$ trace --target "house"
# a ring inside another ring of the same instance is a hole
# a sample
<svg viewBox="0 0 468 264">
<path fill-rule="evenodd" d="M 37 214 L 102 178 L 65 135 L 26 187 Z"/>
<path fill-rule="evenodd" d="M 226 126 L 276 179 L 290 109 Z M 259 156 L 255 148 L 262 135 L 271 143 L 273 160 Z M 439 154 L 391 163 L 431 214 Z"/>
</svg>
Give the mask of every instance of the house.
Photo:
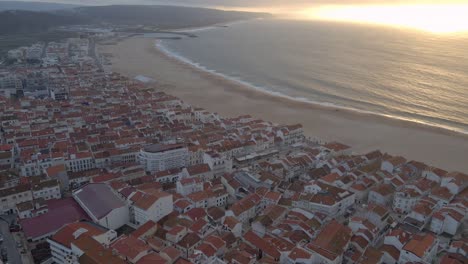
<svg viewBox="0 0 468 264">
<path fill-rule="evenodd" d="M 59 230 L 49 239 L 46 240 L 50 245 L 51 252 L 54 263 L 61 264 L 70 263 L 70 261 L 75 260 L 76 261 L 79 256 L 73 253 L 72 243 L 85 236 L 89 237 L 97 241 L 101 244 L 108 246 L 118 235 L 115 231 L 106 229 L 93 223 L 87 222 L 74 222 L 66 225 Z"/>
<path fill-rule="evenodd" d="M 69 179 L 66 168 L 67 167 L 63 164 L 59 164 L 54 166 L 49 167 L 45 170 L 45 174 L 50 178 L 53 179 L 57 179 L 60 183 L 61 190 L 68 190 L 70 184 Z"/>
<path fill-rule="evenodd" d="M 351 153 L 351 147 L 341 143 L 337 142 L 331 142 L 324 145 L 323 146 L 324 149 L 330 153 L 328 154 L 335 157 L 339 156 L 352 154 Z"/>
<path fill-rule="evenodd" d="M 253 221 L 251 225 L 252 227 L 252 231 L 256 233 L 259 237 L 264 237 L 267 232 L 267 230 L 270 226 L 274 226 L 275 225 L 282 220 L 283 220 L 287 212 L 287 208 L 277 205 L 270 205 L 263 211 L 261 215 L 260 215 Z"/>
<path fill-rule="evenodd" d="M 284 261 L 287 264 L 294 264 L 298 263 L 311 264 L 313 263 L 313 254 L 310 252 L 304 249 L 299 246 L 296 246 L 287 256 Z"/>
<path fill-rule="evenodd" d="M 455 240 L 451 242 L 450 245 L 449 249 L 447 251 L 454 254 L 458 254 L 463 257 L 465 258 L 468 257 L 468 241 L 464 240 Z"/>
<path fill-rule="evenodd" d="M 181 214 L 185 213 L 191 209 L 194 208 L 191 202 L 190 202 L 186 199 L 179 199 L 175 202 L 174 203 L 174 210 Z"/>
<path fill-rule="evenodd" d="M 6 169 L 13 168 L 14 162 L 14 146 L 9 144 L 0 144 L 0 169 Z"/>
<path fill-rule="evenodd" d="M 250 194 L 252 195 L 247 196 L 234 204 L 226 211 L 225 215 L 228 216 L 233 216 L 239 221 L 243 223 L 248 223 L 248 221 L 256 216 L 259 210 L 261 199 L 260 195 L 254 194 Z"/>
<path fill-rule="evenodd" d="M 201 164 L 199 164 L 190 166 L 186 168 L 188 176 L 194 178 L 199 178 L 203 181 L 208 181 L 213 179 L 214 178 L 214 174 L 209 165 L 205 163 Z"/>
<path fill-rule="evenodd" d="M 214 249 L 215 249 L 215 255 L 219 257 L 223 256 L 225 252 L 227 249 L 227 243 L 220 237 L 216 235 L 209 235 L 204 241 L 205 243 L 209 245 Z"/>
<path fill-rule="evenodd" d="M 376 204 L 369 204 L 369 205 L 365 213 L 365 218 L 367 219 L 373 224 L 381 230 L 386 226 L 391 224 L 390 219 L 391 221 L 390 211 L 386 208 L 380 205 Z"/>
<path fill-rule="evenodd" d="M 368 196 L 368 203 L 379 204 L 377 205 L 387 206 L 391 204 L 393 199 L 394 189 L 391 185 L 387 184 L 382 184 L 380 185 L 375 187 L 370 190 Z"/>
<path fill-rule="evenodd" d="M 335 216 L 344 215 L 347 209 L 351 207 L 355 204 L 355 194 L 347 190 L 331 185 L 320 182 L 315 182 L 306 186 L 306 191 L 311 194 L 305 194 L 300 196 L 297 200 L 293 200 L 292 205 L 307 210 L 319 212 L 331 216 Z"/>
<path fill-rule="evenodd" d="M 125 203 L 107 184 L 101 183 L 91 183 L 93 184 L 88 184 L 73 192 L 73 197 L 94 222 L 99 224 L 107 228 L 115 230 L 129 222 L 129 208 Z"/>
<path fill-rule="evenodd" d="M 257 235 L 252 231 L 249 231 L 243 235 L 243 238 L 246 243 L 251 246 L 257 251 L 256 255 L 259 256 L 267 256 L 271 258 L 275 261 L 278 262 L 280 259 L 281 255 L 280 253 L 273 245 Z"/>
<path fill-rule="evenodd" d="M 413 237 L 403 248 L 400 254 L 399 263 L 417 262 L 430 263 L 434 258 L 437 252 L 438 244 L 437 238 L 431 234 L 418 234 L 413 236 Z"/>
<path fill-rule="evenodd" d="M 25 202 L 32 201 L 33 199 L 33 195 L 30 189 L 30 186 L 26 184 L 22 184 L 14 187 L 6 188 L 0 190 L 0 197 L 1 201 L 0 206 L 1 206 L 0 211 L 1 209 L 2 214 L 9 214 L 14 213 L 17 204 Z"/>
<path fill-rule="evenodd" d="M 232 159 L 211 151 L 212 152 L 208 152 L 204 153 L 203 160 L 204 163 L 209 165 L 210 168 L 213 173 L 214 177 L 214 178 L 218 178 L 225 174 L 226 173 L 230 173 L 232 172 L 233 162 L 232 164 Z"/>
<path fill-rule="evenodd" d="M 16 212 L 18 216 L 20 219 L 29 218 L 35 217 L 43 214 L 48 212 L 48 208 L 47 204 L 45 200 L 43 198 L 31 201 L 29 201 L 17 204 L 16 208 Z"/>
<path fill-rule="evenodd" d="M 174 244 L 176 244 L 181 240 L 188 234 L 188 230 L 186 227 L 179 225 L 175 225 L 175 226 L 168 230 L 166 234 L 166 240 Z"/>
<path fill-rule="evenodd" d="M 393 230 L 392 230 L 385 236 L 384 241 L 384 245 L 392 246 L 393 247 L 400 251 L 403 247 L 411 238 L 411 234 L 403 230 L 403 229 L 398 228 Z"/>
<path fill-rule="evenodd" d="M 72 243 L 72 248 L 74 255 L 79 256 L 77 261 L 71 263 L 103 263 L 122 264 L 126 264 L 127 262 L 117 255 L 108 247 L 104 246 L 94 239 L 88 236 L 84 236 L 80 239 L 79 239 Z"/>
<path fill-rule="evenodd" d="M 182 255 L 186 258 L 187 258 L 194 253 L 195 248 L 197 248 L 202 242 L 201 238 L 196 234 L 194 233 L 189 233 L 183 237 L 176 245 L 175 243 L 175 247 L 182 252 Z"/>
<path fill-rule="evenodd" d="M 458 194 L 462 192 L 467 186 L 468 188 L 468 175 L 463 173 L 457 172 L 452 172 L 447 174 L 442 178 L 441 183 L 441 187 L 445 187 L 453 194 Z"/>
<path fill-rule="evenodd" d="M 134 264 L 139 262 L 142 258 L 151 253 L 151 247 L 147 245 L 144 241 L 132 236 L 122 235 L 113 242 L 110 246 L 111 249 L 123 259 L 129 262 Z"/>
<path fill-rule="evenodd" d="M 461 208 L 452 206 L 446 206 L 435 212 L 432 216 L 431 221 L 429 228 L 433 233 L 440 234 L 445 233 L 454 236 L 461 225 L 463 220 L 466 216 L 466 211 Z"/>
<path fill-rule="evenodd" d="M 351 229 L 341 224 L 334 220 L 325 225 L 315 239 L 309 243 L 305 247 L 314 253 L 313 263 L 329 263 L 338 264 L 342 262 L 343 254 L 348 247 L 352 234 Z"/>
<path fill-rule="evenodd" d="M 53 180 L 47 180 L 33 185 L 32 187 L 33 199 L 39 199 L 41 198 L 46 200 L 53 199 L 59 199 L 62 197 L 59 182 L 55 179 L 51 179 Z"/>
<path fill-rule="evenodd" d="M 153 236 L 156 232 L 158 228 L 158 226 L 154 221 L 150 220 L 148 221 L 139 227 L 129 235 L 141 239 L 145 240 Z"/>
<path fill-rule="evenodd" d="M 434 167 L 428 167 L 422 171 L 422 177 L 427 178 L 427 179 L 435 182 L 440 183 L 443 177 L 444 178 L 447 174 L 448 172 L 442 169 Z"/>
<path fill-rule="evenodd" d="M 235 237 L 241 237 L 242 233 L 242 223 L 232 216 L 226 216 L 222 222 L 223 229 L 225 230 L 233 233 Z"/>
<path fill-rule="evenodd" d="M 372 247 L 368 247 L 361 256 L 358 260 L 357 263 L 362 264 L 377 264 L 384 263 L 384 252 L 382 252 L 382 251 Z"/>
<path fill-rule="evenodd" d="M 396 169 L 401 167 L 402 166 L 406 163 L 406 159 L 400 156 L 392 157 L 390 156 L 388 157 L 382 161 L 381 166 L 381 170 L 386 172 L 391 173 L 395 172 Z"/>
<path fill-rule="evenodd" d="M 262 203 L 264 208 L 265 208 L 270 205 L 274 205 L 278 204 L 281 198 L 282 198 L 282 194 L 280 192 L 268 191 L 262 198 Z"/>
<path fill-rule="evenodd" d="M 435 201 L 433 199 L 427 198 L 423 198 L 416 204 L 404 219 L 404 223 L 413 227 L 416 228 L 421 231 L 426 225 L 430 219 L 437 205 Z"/>
<path fill-rule="evenodd" d="M 75 172 L 90 170 L 96 168 L 94 158 L 91 152 L 80 152 L 78 153 L 69 155 L 69 156 L 66 160 L 66 166 L 68 171 Z"/>
<path fill-rule="evenodd" d="M 176 188 L 177 192 L 178 193 L 184 196 L 188 196 L 187 195 L 195 192 L 199 192 L 203 191 L 203 181 L 199 178 L 184 178 L 179 180 L 176 184 Z"/>
<path fill-rule="evenodd" d="M 436 187 L 432 189 L 430 195 L 429 193 L 429 197 L 435 201 L 436 201 L 438 207 L 444 206 L 449 204 L 454 198 L 456 194 L 454 194 L 446 187 Z"/>
<path fill-rule="evenodd" d="M 394 211 L 398 213 L 402 213 L 405 214 L 409 212 L 420 199 L 422 197 L 422 193 L 419 190 L 415 189 L 405 188 L 395 193 L 392 206 Z"/>
<path fill-rule="evenodd" d="M 173 169 L 156 172 L 154 176 L 155 180 L 156 181 L 164 184 L 165 183 L 175 183 L 185 176 L 185 174 L 183 170 L 175 168 L 177 169 Z"/>
<path fill-rule="evenodd" d="M 151 220 L 157 222 L 162 218 L 169 214 L 173 211 L 173 195 L 159 190 L 150 189 L 143 191 L 139 190 L 131 194 L 127 199 L 128 203 L 129 201 L 130 222 L 138 226 L 139 226 Z"/>
</svg>

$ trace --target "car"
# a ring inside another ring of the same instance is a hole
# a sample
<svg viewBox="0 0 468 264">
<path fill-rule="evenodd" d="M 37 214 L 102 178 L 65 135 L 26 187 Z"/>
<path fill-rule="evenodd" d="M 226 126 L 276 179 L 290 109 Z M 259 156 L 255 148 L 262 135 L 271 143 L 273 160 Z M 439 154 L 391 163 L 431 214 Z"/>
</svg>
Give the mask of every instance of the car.
<svg viewBox="0 0 468 264">
<path fill-rule="evenodd" d="M 21 242 L 17 242 L 16 244 L 17 248 L 22 248 L 23 246 Z"/>
<path fill-rule="evenodd" d="M 11 225 L 10 228 L 10 232 L 17 232 L 21 231 L 21 227 L 18 225 Z"/>
</svg>

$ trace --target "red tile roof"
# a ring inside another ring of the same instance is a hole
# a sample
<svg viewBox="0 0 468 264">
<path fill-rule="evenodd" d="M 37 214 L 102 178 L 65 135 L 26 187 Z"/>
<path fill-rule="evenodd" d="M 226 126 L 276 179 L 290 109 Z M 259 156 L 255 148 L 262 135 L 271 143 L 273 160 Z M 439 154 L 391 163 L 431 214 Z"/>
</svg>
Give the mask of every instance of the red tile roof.
<svg viewBox="0 0 468 264">
<path fill-rule="evenodd" d="M 343 254 L 346 246 L 349 242 L 351 238 L 352 233 L 350 228 L 342 225 L 335 220 L 333 220 L 324 227 L 323 227 L 316 239 L 310 243 L 309 243 L 307 247 L 312 250 L 333 261 L 337 257 Z"/>
<path fill-rule="evenodd" d="M 106 230 L 95 225 L 87 222 L 77 222 L 68 224 L 63 227 L 56 233 L 52 236 L 51 240 L 52 240 L 68 248 L 70 248 L 72 242 L 77 239 L 82 235 L 90 236 L 91 237 L 102 234 L 106 232 Z M 76 231 L 81 230 L 78 232 Z"/>
<path fill-rule="evenodd" d="M 411 252 L 417 256 L 421 258 L 424 256 L 425 252 L 426 252 L 430 249 L 433 244 L 435 240 L 435 237 L 431 234 L 427 234 L 425 235 L 416 235 L 402 248 L 405 250 Z"/>
<path fill-rule="evenodd" d="M 133 259 L 139 255 L 140 253 L 149 251 L 151 248 L 147 245 L 143 241 L 132 236 L 128 236 L 122 235 L 124 236 L 119 237 L 116 241 L 111 244 L 111 248 L 112 248 L 117 251 L 120 255 Z"/>
<path fill-rule="evenodd" d="M 245 241 L 246 241 L 253 246 L 261 250 L 266 254 L 272 257 L 277 260 L 281 259 L 280 258 L 280 252 L 269 243 L 265 240 L 257 235 L 252 231 L 248 231 L 243 237 Z"/>
<path fill-rule="evenodd" d="M 138 264 L 167 264 L 171 262 L 169 262 L 158 254 L 154 252 L 151 253 L 143 257 L 135 263 Z"/>
<path fill-rule="evenodd" d="M 157 225 L 154 221 L 150 220 L 144 224 L 139 227 L 129 235 L 139 238 L 145 234 L 150 230 L 156 227 Z"/>
</svg>

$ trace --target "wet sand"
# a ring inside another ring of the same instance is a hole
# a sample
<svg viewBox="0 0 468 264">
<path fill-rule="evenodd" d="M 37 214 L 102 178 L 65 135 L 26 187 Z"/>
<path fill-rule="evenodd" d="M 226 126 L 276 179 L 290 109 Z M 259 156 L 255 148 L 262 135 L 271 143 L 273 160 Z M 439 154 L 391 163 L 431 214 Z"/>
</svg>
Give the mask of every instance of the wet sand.
<svg viewBox="0 0 468 264">
<path fill-rule="evenodd" d="M 399 120 L 329 108 L 294 101 L 260 92 L 210 73 L 205 72 L 172 58 L 155 48 L 153 39 L 138 37 L 123 40 L 116 45 L 99 46 L 100 52 L 113 54 L 112 63 L 112 70 L 131 77 L 142 75 L 153 78 L 159 83 L 158 88 L 178 97 L 191 105 L 202 107 L 212 112 L 216 112 L 224 116 L 230 117 L 247 114 L 276 123 L 287 124 L 299 123 L 303 124 L 306 135 L 326 141 L 338 141 L 352 146 L 355 152 L 362 153 L 377 149 L 395 155 L 399 155 L 448 170 L 456 170 L 468 173 L 468 136 L 445 130 Z"/>
</svg>

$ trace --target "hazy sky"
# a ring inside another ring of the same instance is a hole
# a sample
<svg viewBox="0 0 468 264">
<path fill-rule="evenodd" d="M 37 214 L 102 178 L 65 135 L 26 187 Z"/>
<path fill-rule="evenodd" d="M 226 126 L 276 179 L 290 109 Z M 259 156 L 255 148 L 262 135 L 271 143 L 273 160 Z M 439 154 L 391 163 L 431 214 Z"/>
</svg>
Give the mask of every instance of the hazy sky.
<svg viewBox="0 0 468 264">
<path fill-rule="evenodd" d="M 207 6 L 245 7 L 269 7 L 273 6 L 284 7 L 310 6 L 322 4 L 342 4 L 346 5 L 365 4 L 405 4 L 428 3 L 436 4 L 459 3 L 468 3 L 468 0 L 30 0 L 28 1 L 41 2 L 52 2 L 69 3 L 87 5 L 123 4 L 161 4 L 184 5 Z"/>
</svg>

